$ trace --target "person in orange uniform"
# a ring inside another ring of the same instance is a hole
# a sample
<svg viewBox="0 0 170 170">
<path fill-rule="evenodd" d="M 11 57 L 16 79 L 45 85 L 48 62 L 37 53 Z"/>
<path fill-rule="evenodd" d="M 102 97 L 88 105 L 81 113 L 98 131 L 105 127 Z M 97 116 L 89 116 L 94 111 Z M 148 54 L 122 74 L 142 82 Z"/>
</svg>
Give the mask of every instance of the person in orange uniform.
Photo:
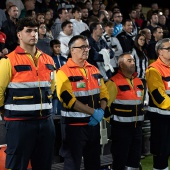
<svg viewBox="0 0 170 170">
<path fill-rule="evenodd" d="M 108 98 L 108 93 L 102 77 L 98 69 L 94 66 L 90 64 L 86 61 L 88 57 L 90 47 L 87 38 L 81 35 L 77 35 L 72 37 L 68 45 L 70 50 L 70 54 L 71 58 L 69 58 L 66 64 L 60 68 L 56 76 L 57 94 L 59 99 L 62 103 L 61 115 L 62 141 L 62 146 L 60 150 L 60 154 L 64 157 L 64 170 L 80 170 L 81 160 L 83 155 L 84 161 L 84 166 L 86 170 L 100 170 L 100 127 L 99 123 L 103 118 L 105 108 L 107 104 Z"/>
<path fill-rule="evenodd" d="M 36 48 L 36 44 L 38 39 L 38 23 L 32 18 L 23 18 L 18 22 L 17 33 L 19 44 L 16 49 L 0 60 L 0 112 L 3 113 L 7 131 L 6 138 L 7 143 L 6 158 L 6 168 L 14 170 L 26 170 L 30 159 L 31 161 L 32 169 L 41 170 L 51 170 L 51 165 L 54 141 L 55 139 L 55 129 L 51 113 L 52 106 L 51 101 L 52 91 L 54 91 L 55 83 L 54 75 L 56 74 L 53 59 L 49 56 Z"/>
<path fill-rule="evenodd" d="M 105 83 L 110 95 L 110 98 L 108 102 L 108 106 L 105 113 L 105 117 L 108 117 L 110 114 L 111 134 L 112 143 L 111 147 L 111 151 L 113 158 L 113 170 L 139 170 L 140 164 L 140 160 L 142 144 L 142 123 L 144 119 L 143 104 L 142 105 L 143 99 L 143 92 L 144 88 L 141 80 L 137 77 L 137 73 L 135 71 L 135 64 L 133 56 L 129 53 L 124 53 L 118 57 L 118 61 L 119 69 L 117 73 L 107 82 Z"/>
<path fill-rule="evenodd" d="M 168 38 L 167 38 L 159 40 L 156 44 L 155 49 L 158 56 L 158 59 L 150 65 L 146 71 L 146 80 L 148 85 L 149 95 L 149 100 L 148 113 L 151 123 L 151 127 L 150 148 L 151 152 L 153 155 L 153 169 L 156 170 L 168 170 L 168 161 L 170 153 L 170 39 Z"/>
</svg>

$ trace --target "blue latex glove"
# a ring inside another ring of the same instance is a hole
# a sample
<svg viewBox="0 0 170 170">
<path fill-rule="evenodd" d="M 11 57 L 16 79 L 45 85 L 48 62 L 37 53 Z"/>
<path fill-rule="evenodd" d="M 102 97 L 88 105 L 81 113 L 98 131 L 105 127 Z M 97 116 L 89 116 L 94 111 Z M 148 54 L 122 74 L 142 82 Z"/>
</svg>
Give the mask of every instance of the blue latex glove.
<svg viewBox="0 0 170 170">
<path fill-rule="evenodd" d="M 99 109 L 95 109 L 93 114 L 92 117 L 94 117 L 99 123 L 103 118 L 104 114 L 104 110 L 101 108 L 97 108 Z"/>
<path fill-rule="evenodd" d="M 91 116 L 90 119 L 89 123 L 87 124 L 90 126 L 95 126 L 99 123 L 98 122 L 95 118 Z"/>
</svg>

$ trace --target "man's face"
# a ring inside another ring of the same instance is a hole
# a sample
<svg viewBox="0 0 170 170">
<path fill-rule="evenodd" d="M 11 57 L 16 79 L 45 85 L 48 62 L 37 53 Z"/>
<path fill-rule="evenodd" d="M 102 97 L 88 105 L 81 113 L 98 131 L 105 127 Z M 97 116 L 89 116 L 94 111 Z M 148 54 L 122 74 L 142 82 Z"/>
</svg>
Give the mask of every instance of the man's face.
<svg viewBox="0 0 170 170">
<path fill-rule="evenodd" d="M 123 30 L 128 33 L 132 33 L 133 26 L 131 21 L 127 21 L 123 27 Z"/>
<path fill-rule="evenodd" d="M 160 15 L 162 16 L 159 16 L 159 23 L 163 25 L 167 24 L 166 23 L 166 17 L 164 15 Z"/>
<path fill-rule="evenodd" d="M 136 11 L 135 10 L 131 11 L 132 12 L 128 15 L 132 18 L 130 19 L 136 19 L 137 15 Z"/>
<path fill-rule="evenodd" d="M 101 24 L 98 24 L 95 30 L 94 31 L 97 37 L 101 37 L 103 34 L 103 29 Z"/>
<path fill-rule="evenodd" d="M 66 10 L 62 10 L 62 14 L 60 14 L 60 16 L 61 20 L 65 21 L 69 19 L 68 15 L 68 11 Z"/>
<path fill-rule="evenodd" d="M 111 35 L 113 32 L 113 26 L 107 26 L 104 28 L 107 34 Z"/>
<path fill-rule="evenodd" d="M 120 64 L 121 69 L 125 72 L 127 72 L 127 73 L 132 75 L 135 71 L 135 62 L 133 56 L 129 54 L 125 55 L 124 56 L 122 62 Z"/>
<path fill-rule="evenodd" d="M 73 24 L 68 24 L 63 28 L 63 32 L 67 35 L 69 36 L 72 35 L 73 31 Z"/>
<path fill-rule="evenodd" d="M 157 15 L 152 15 L 151 22 L 151 23 L 156 24 L 158 24 L 158 15 L 156 14 Z"/>
<path fill-rule="evenodd" d="M 163 30 L 160 28 L 159 27 L 155 33 L 153 33 L 153 37 L 154 36 L 156 41 L 158 41 L 163 38 Z"/>
<path fill-rule="evenodd" d="M 78 20 L 81 20 L 82 14 L 80 11 L 75 11 L 75 13 L 73 13 L 74 18 Z"/>
<path fill-rule="evenodd" d="M 99 1 L 95 1 L 93 4 L 93 9 L 94 11 L 98 11 L 100 7 L 100 5 Z"/>
<path fill-rule="evenodd" d="M 81 11 L 82 15 L 82 19 L 87 19 L 89 14 L 88 13 L 88 9 L 82 9 Z"/>
<path fill-rule="evenodd" d="M 23 30 L 18 32 L 17 35 L 21 45 L 28 46 L 33 46 L 37 44 L 38 38 L 38 27 L 24 27 L 24 28 Z"/>
<path fill-rule="evenodd" d="M 8 13 L 10 17 L 10 18 L 15 19 L 19 18 L 18 17 L 18 8 L 14 6 L 12 7 L 11 8 Z"/>
<path fill-rule="evenodd" d="M 89 53 L 89 45 L 88 40 L 85 40 L 85 41 L 81 39 L 77 39 L 79 40 L 76 40 L 71 49 L 71 53 L 72 57 L 73 60 L 77 62 L 75 63 L 79 62 L 77 63 L 83 62 L 88 59 Z M 77 47 L 79 48 L 76 48 Z"/>
<path fill-rule="evenodd" d="M 114 18 L 114 22 L 119 23 L 121 23 L 123 19 L 122 14 L 121 13 L 117 13 L 115 14 L 113 20 Z"/>
<path fill-rule="evenodd" d="M 158 51 L 159 55 L 159 56 L 163 61 L 167 60 L 165 61 L 170 61 L 170 42 L 166 42 L 164 43 L 163 44 L 163 48 Z"/>
</svg>

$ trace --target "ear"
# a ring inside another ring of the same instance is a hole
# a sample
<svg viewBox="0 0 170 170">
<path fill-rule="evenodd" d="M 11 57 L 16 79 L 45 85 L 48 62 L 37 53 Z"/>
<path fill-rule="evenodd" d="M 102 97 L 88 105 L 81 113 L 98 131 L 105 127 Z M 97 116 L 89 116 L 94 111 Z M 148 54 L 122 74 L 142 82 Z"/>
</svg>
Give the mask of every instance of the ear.
<svg viewBox="0 0 170 170">
<path fill-rule="evenodd" d="M 21 37 L 20 32 L 18 32 L 17 35 L 18 39 L 22 38 Z"/>
</svg>

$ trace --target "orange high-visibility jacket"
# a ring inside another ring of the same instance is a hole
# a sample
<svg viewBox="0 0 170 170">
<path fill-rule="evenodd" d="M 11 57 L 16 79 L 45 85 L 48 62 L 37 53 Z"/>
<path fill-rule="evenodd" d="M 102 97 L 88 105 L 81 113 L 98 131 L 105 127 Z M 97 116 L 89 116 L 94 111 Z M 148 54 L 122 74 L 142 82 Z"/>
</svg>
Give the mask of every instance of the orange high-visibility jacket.
<svg viewBox="0 0 170 170">
<path fill-rule="evenodd" d="M 85 62 L 84 68 L 86 75 L 85 75 L 81 72 L 81 68 L 77 65 L 70 59 L 69 59 L 66 64 L 61 67 L 60 70 L 63 71 L 68 78 L 71 84 L 72 88 L 72 93 L 75 95 L 76 99 L 84 104 L 89 106 L 93 108 L 99 108 L 100 106 L 100 89 L 102 76 L 101 75 L 96 67 L 92 65 L 87 62 Z M 68 123 L 79 122 L 89 122 L 89 119 L 90 115 L 83 113 L 81 113 L 76 111 L 72 108 L 62 108 L 61 115 L 66 119 L 64 120 Z M 72 98 L 73 97 L 69 95 L 66 90 L 61 93 L 61 97 L 62 99 L 65 103 L 69 103 Z M 107 101 L 107 96 L 106 99 Z"/>
<path fill-rule="evenodd" d="M 28 56 L 22 48 L 18 46 L 14 51 L 7 55 L 7 56 L 10 61 L 12 69 L 12 77 L 10 82 L 6 90 L 5 103 L 4 108 L 5 106 L 5 119 L 7 120 L 24 119 L 35 118 L 44 116 L 48 116 L 51 112 L 52 105 L 51 100 L 52 95 L 51 88 L 51 82 L 54 76 L 54 63 L 52 58 L 46 54 L 41 52 L 37 49 L 40 54 L 38 59 L 37 66 L 35 64 Z"/>
<path fill-rule="evenodd" d="M 116 75 L 111 78 L 111 79 L 115 84 L 117 88 L 118 92 L 116 98 L 111 105 L 110 109 L 111 109 L 113 123 L 127 124 L 133 124 L 138 122 L 142 122 L 144 119 L 144 115 L 142 102 L 143 96 L 143 86 L 142 82 L 138 77 L 134 76 L 131 81 L 133 81 L 134 82 L 130 85 L 126 78 L 119 72 Z"/>
</svg>

